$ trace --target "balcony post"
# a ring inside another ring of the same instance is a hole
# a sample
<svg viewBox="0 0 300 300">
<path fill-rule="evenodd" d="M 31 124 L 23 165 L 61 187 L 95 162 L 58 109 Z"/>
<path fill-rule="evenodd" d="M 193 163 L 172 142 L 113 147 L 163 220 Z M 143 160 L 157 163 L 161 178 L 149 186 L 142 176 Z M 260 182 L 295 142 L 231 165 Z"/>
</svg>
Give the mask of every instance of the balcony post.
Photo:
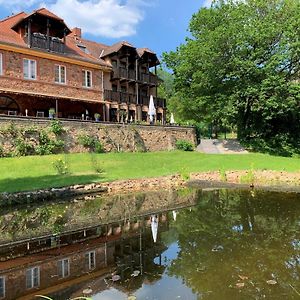
<svg viewBox="0 0 300 300">
<path fill-rule="evenodd" d="M 31 20 L 29 17 L 28 22 L 28 42 L 27 42 L 29 47 L 31 48 L 32 43 L 31 36 Z"/>
<path fill-rule="evenodd" d="M 117 76 L 119 79 L 120 75 L 120 61 L 118 56 L 117 58 Z"/>
<path fill-rule="evenodd" d="M 47 39 L 47 50 L 50 51 L 50 22 L 48 17 L 47 19 L 47 29 L 46 33 Z"/>
<path fill-rule="evenodd" d="M 136 103 L 138 106 L 139 102 L 139 92 L 138 77 L 138 59 L 136 59 L 136 88 L 135 86 L 136 92 Z"/>
</svg>

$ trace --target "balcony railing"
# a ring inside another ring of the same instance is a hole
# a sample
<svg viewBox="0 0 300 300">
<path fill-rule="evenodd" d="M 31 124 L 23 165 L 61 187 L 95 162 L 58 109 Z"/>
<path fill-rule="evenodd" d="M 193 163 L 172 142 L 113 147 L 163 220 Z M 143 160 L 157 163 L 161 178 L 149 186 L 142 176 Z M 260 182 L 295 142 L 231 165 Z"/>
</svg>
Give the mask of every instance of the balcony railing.
<svg viewBox="0 0 300 300">
<path fill-rule="evenodd" d="M 37 33 L 33 33 L 31 36 L 31 47 L 33 48 L 44 49 L 50 51 L 61 53 L 65 53 L 65 44 L 58 38 L 49 36 L 49 40 L 46 35 L 41 34 Z M 29 43 L 29 39 L 26 35 L 25 39 L 27 43 L 28 45 Z"/>
<path fill-rule="evenodd" d="M 131 69 L 128 69 L 124 67 L 120 67 L 118 68 L 114 68 L 112 78 L 115 79 L 124 79 L 131 80 L 135 81 L 136 79 L 136 74 L 135 70 Z M 136 81 L 139 81 L 146 84 L 157 85 L 158 81 L 158 77 L 156 75 L 149 73 L 144 73 L 140 72 L 139 74 L 138 72 L 138 80 Z"/>
<path fill-rule="evenodd" d="M 136 95 L 131 93 L 116 91 L 109 90 L 105 90 L 104 93 L 105 100 L 114 101 L 114 102 L 132 104 L 136 104 Z M 161 107 L 165 108 L 166 107 L 166 103 L 165 99 L 159 98 L 154 97 L 154 101 L 155 107 Z M 149 105 L 149 101 L 150 97 L 141 95 L 139 97 L 139 104 L 145 105 Z"/>
</svg>

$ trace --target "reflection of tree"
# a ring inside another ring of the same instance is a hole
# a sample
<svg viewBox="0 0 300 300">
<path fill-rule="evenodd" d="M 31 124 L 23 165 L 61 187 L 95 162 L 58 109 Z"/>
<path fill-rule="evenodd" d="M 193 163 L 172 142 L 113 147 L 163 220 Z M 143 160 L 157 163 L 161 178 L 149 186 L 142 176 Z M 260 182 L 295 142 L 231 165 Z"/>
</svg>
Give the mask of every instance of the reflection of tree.
<svg viewBox="0 0 300 300">
<path fill-rule="evenodd" d="M 174 225 L 177 229 L 180 252 L 168 269 L 170 275 L 180 277 L 196 293 L 203 294 L 205 299 L 260 299 L 272 295 L 272 299 L 296 299 L 297 295 L 288 284 L 292 284 L 299 292 L 300 288 L 299 278 L 300 274 L 299 235 L 297 231 L 299 227 L 299 220 L 300 204 L 295 194 L 282 194 L 248 191 L 220 191 L 205 193 L 200 197 L 198 205 L 191 210 L 181 211 Z M 238 275 L 247 276 L 249 279 L 243 279 L 245 286 L 239 289 L 235 287 L 238 280 L 242 281 Z M 274 278 L 279 284 L 272 286 L 267 284 L 266 281 Z"/>
</svg>

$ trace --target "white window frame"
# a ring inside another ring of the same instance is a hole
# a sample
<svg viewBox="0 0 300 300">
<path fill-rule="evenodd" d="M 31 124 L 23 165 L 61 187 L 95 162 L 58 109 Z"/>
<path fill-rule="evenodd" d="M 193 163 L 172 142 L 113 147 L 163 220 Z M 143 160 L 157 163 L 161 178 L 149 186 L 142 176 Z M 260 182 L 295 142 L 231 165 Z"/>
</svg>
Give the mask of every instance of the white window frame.
<svg viewBox="0 0 300 300">
<path fill-rule="evenodd" d="M 23 78 L 27 80 L 37 80 L 37 61 L 32 59 L 24 58 L 23 61 Z M 28 76 L 25 76 L 25 61 L 29 62 L 28 63 L 28 68 L 27 70 Z M 33 74 L 32 75 L 31 63 L 34 62 L 34 74 Z M 34 75 L 34 77 L 32 76 Z"/>
<path fill-rule="evenodd" d="M 3 75 L 3 55 L 4 54 L 0 53 L 0 76 Z"/>
<path fill-rule="evenodd" d="M 60 65 L 56 64 L 55 67 L 54 73 L 55 71 L 56 73 L 56 68 L 58 67 L 59 80 L 57 81 L 56 82 L 55 73 L 54 74 L 54 79 L 55 83 L 62 84 L 66 84 L 67 79 L 66 72 L 67 74 L 66 66 L 64 65 Z M 62 74 L 61 69 L 64 68 L 64 77 L 62 77 Z M 64 81 L 61 80 L 63 79 Z"/>
<path fill-rule="evenodd" d="M 65 278 L 70 276 L 70 260 L 69 258 L 66 258 L 62 259 L 58 261 L 57 262 L 58 274 L 59 278 Z M 67 263 L 67 275 L 65 272 L 65 263 Z M 59 264 L 61 264 L 61 275 L 59 272 Z"/>
<path fill-rule="evenodd" d="M 92 88 L 93 84 L 92 83 L 92 71 L 88 70 L 82 70 L 83 73 L 84 71 L 84 82 L 82 82 L 83 87 L 88 88 Z M 90 86 L 88 85 L 87 74 L 90 73 Z"/>
<path fill-rule="evenodd" d="M 40 267 L 34 267 L 26 270 L 26 288 L 29 289 L 36 288 L 40 286 Z M 36 269 L 37 271 L 37 282 L 35 282 L 35 280 L 34 273 Z M 28 273 L 30 273 L 30 278 L 28 278 Z M 29 282 L 30 284 L 27 283 Z"/>
<path fill-rule="evenodd" d="M 94 250 L 95 251 L 90 251 L 85 254 L 86 255 L 86 259 L 88 259 L 88 265 L 87 263 L 88 270 L 94 270 L 96 267 L 96 251 Z M 92 253 L 93 255 L 93 262 L 92 259 Z"/>
<path fill-rule="evenodd" d="M 3 287 L 3 293 L 1 294 L 0 292 L 0 299 L 6 298 L 5 297 L 6 292 L 5 283 L 5 276 L 0 276 L 0 281 L 2 281 Z"/>
</svg>

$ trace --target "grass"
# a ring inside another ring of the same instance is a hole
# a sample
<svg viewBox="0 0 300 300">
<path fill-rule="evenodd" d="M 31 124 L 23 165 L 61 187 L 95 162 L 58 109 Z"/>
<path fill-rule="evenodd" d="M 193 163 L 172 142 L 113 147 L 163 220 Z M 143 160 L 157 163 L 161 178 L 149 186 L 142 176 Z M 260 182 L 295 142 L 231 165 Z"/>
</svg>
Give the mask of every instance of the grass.
<svg viewBox="0 0 300 300">
<path fill-rule="evenodd" d="M 291 172 L 300 170 L 300 159 L 272 156 L 265 154 L 225 155 L 211 155 L 194 152 L 184 152 L 174 151 L 170 152 L 126 153 L 88 154 L 88 153 L 61 155 L 37 156 L 32 156 L 13 158 L 0 158 L 0 192 L 12 192 L 64 186 L 74 184 L 78 184 L 102 181 L 110 181 L 122 179 L 153 177 L 181 173 L 183 169 L 185 174 L 192 172 L 210 171 L 247 170 L 251 169 L 256 170 L 270 170 L 287 171 Z M 66 161 L 70 170 L 70 174 L 64 175 L 57 175 L 52 165 L 57 159 L 62 159 Z M 106 171 L 102 174 L 97 174 L 94 167 L 95 161 Z"/>
</svg>

